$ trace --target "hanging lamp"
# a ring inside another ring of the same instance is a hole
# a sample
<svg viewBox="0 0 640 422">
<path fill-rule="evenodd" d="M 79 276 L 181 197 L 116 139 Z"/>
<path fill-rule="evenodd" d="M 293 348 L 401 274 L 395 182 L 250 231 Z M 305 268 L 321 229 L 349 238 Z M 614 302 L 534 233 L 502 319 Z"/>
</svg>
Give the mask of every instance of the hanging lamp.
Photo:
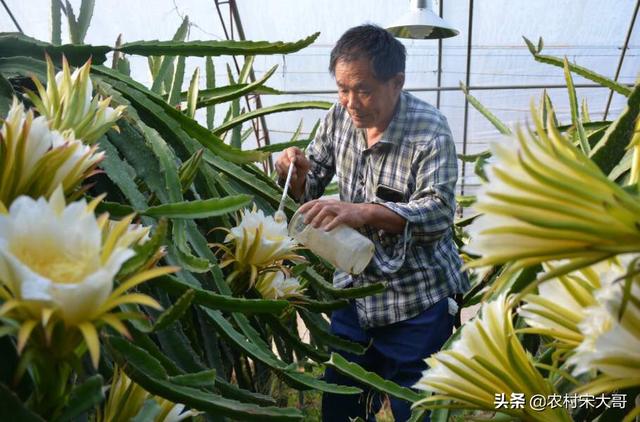
<svg viewBox="0 0 640 422">
<path fill-rule="evenodd" d="M 385 29 L 398 38 L 421 39 L 437 39 L 453 37 L 459 34 L 459 31 L 446 21 L 434 13 L 431 0 L 410 0 L 410 10 L 397 21 Z"/>
</svg>

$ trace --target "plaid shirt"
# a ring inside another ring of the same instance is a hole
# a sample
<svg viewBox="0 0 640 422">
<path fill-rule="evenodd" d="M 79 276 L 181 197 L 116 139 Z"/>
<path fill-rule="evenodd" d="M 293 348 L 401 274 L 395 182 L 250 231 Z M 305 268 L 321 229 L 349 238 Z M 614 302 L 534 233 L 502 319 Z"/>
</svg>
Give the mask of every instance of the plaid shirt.
<svg viewBox="0 0 640 422">
<path fill-rule="evenodd" d="M 340 200 L 353 203 L 378 203 L 400 215 L 408 222 L 403 234 L 392 234 L 367 226 L 359 230 L 375 244 L 374 258 L 362 274 L 352 275 L 337 270 L 334 276 L 334 286 L 341 288 L 349 286 L 358 287 L 381 281 L 387 282 L 387 289 L 383 293 L 355 300 L 360 324 L 364 328 L 387 325 L 413 317 L 441 300 L 469 289 L 469 282 L 465 274 L 460 271 L 461 261 L 452 237 L 452 225 L 455 208 L 455 186 L 457 178 L 457 167 L 455 147 L 446 119 L 437 109 L 406 92 L 402 92 L 394 117 L 378 142 L 368 149 L 366 139 L 366 131 L 355 127 L 345 108 L 336 103 L 328 112 L 315 139 L 309 146 L 306 153 L 311 163 L 302 202 L 321 197 L 327 184 L 337 175 Z"/>
</svg>

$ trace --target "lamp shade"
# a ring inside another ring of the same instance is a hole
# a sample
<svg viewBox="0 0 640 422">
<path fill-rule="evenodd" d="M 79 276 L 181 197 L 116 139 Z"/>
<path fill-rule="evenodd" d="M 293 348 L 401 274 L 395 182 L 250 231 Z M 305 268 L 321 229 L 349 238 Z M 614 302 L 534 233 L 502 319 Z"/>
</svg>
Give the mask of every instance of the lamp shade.
<svg viewBox="0 0 640 422">
<path fill-rule="evenodd" d="M 395 36 L 400 38 L 421 39 L 438 39 L 452 37 L 458 35 L 459 31 L 446 21 L 433 12 L 431 0 L 410 0 L 410 10 L 396 22 L 386 28 L 391 33 Z"/>
</svg>

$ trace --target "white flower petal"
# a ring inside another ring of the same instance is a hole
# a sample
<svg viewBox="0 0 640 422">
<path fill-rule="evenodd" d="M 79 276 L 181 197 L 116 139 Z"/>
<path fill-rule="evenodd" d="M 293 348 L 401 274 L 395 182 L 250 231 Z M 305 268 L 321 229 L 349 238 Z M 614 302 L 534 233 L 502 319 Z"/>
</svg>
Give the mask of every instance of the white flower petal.
<svg viewBox="0 0 640 422">
<path fill-rule="evenodd" d="M 272 216 L 265 216 L 262 210 L 244 210 L 242 219 L 239 225 L 232 228 L 225 241 L 233 239 L 237 247 L 245 243 L 250 246 L 254 241 L 259 229 L 261 232 L 260 243 L 252 256 L 248 257 L 240 256 L 235 256 L 239 260 L 248 260 L 241 264 L 250 264 L 260 266 L 267 266 L 280 259 L 285 255 L 290 254 L 292 249 L 296 246 L 296 242 L 288 236 L 286 222 L 277 223 Z"/>
<path fill-rule="evenodd" d="M 102 232 L 93 213 L 87 211 L 87 203 L 83 200 L 66 205 L 58 189 L 48 203 L 43 197 L 37 200 L 23 196 L 16 199 L 11 206 L 7 215 L 0 215 L 0 278 L 17 298 L 55 307 L 67 323 L 76 324 L 92 318 L 93 313 L 105 302 L 112 290 L 113 280 L 123 263 L 135 254 L 129 248 L 116 246 L 104 265 L 101 264 L 102 242 Z"/>
</svg>

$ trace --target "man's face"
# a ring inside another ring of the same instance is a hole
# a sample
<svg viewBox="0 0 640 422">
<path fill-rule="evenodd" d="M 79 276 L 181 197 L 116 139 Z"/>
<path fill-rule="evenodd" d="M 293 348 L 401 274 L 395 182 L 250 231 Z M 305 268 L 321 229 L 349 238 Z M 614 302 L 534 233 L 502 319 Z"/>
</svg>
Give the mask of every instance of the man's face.
<svg viewBox="0 0 640 422">
<path fill-rule="evenodd" d="M 399 73 L 384 83 L 377 80 L 374 75 L 370 60 L 364 58 L 353 61 L 340 60 L 336 63 L 335 72 L 336 81 L 338 88 L 339 100 L 342 106 L 345 107 L 357 128 L 376 128 L 380 130 L 384 130 L 393 116 L 397 100 L 404 81 L 404 73 Z"/>
</svg>

